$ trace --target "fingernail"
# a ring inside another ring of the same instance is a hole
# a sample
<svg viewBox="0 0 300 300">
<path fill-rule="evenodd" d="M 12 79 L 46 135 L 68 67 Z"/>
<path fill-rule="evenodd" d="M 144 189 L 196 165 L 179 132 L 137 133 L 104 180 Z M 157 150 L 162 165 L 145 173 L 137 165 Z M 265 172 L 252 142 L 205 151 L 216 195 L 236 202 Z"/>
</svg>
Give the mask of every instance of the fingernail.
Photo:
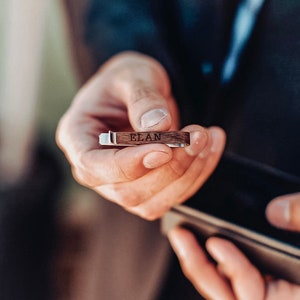
<svg viewBox="0 0 300 300">
<path fill-rule="evenodd" d="M 290 200 L 281 199 L 280 200 L 276 200 L 268 205 L 266 210 L 266 214 L 268 218 L 269 221 L 274 225 L 278 227 L 285 227 L 289 224 L 290 218 Z"/>
<path fill-rule="evenodd" d="M 150 128 L 158 124 L 163 120 L 169 115 L 167 111 L 163 109 L 154 109 L 145 113 L 141 118 L 141 127 L 146 129 L 149 128 Z"/>
<path fill-rule="evenodd" d="M 159 167 L 163 165 L 168 162 L 171 158 L 171 156 L 169 153 L 161 151 L 158 151 L 149 153 L 144 157 L 143 162 L 144 166 L 149 169 L 151 169 Z"/>
</svg>

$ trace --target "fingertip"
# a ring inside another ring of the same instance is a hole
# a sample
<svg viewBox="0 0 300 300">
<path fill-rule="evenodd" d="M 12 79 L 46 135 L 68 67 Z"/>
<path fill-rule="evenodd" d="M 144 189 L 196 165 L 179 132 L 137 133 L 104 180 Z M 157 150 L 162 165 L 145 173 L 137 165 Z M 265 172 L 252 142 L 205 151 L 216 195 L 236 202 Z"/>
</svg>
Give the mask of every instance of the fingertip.
<svg viewBox="0 0 300 300">
<path fill-rule="evenodd" d="M 225 132 L 222 128 L 213 126 L 215 127 L 211 127 L 208 129 L 210 133 L 212 139 L 211 152 L 215 153 L 223 151 L 226 140 L 226 136 Z"/>
<path fill-rule="evenodd" d="M 206 244 L 206 248 L 210 255 L 214 258 L 218 265 L 220 271 L 231 283 L 233 289 L 238 299 L 262 299 L 260 295 L 264 295 L 265 288 L 263 279 L 259 271 L 239 249 L 231 242 L 225 239 L 222 239 L 217 237 L 213 237 L 208 240 Z"/>
<path fill-rule="evenodd" d="M 266 209 L 266 216 L 269 222 L 273 225 L 280 228 L 290 230 L 296 231 L 300 231 L 300 192 L 291 194 L 280 196 L 272 200 L 268 205 Z"/>
<path fill-rule="evenodd" d="M 223 265 L 237 265 L 246 259 L 244 255 L 241 252 L 235 245 L 235 244 L 228 240 L 223 238 L 217 237 L 210 237 L 206 242 L 206 248 L 208 252 L 216 262 Z"/>
<path fill-rule="evenodd" d="M 184 239 L 185 232 L 186 230 L 180 227 L 173 227 L 167 234 L 168 238 L 170 241 L 172 245 L 176 246 L 181 244 L 182 239 Z"/>
<path fill-rule="evenodd" d="M 158 151 L 154 151 L 147 154 L 146 155 L 143 159 L 143 164 L 145 168 L 150 169 L 158 168 L 167 163 L 171 160 L 172 156 L 172 152 L 170 148 L 168 147 L 164 150 Z"/>
<path fill-rule="evenodd" d="M 197 248 L 199 247 L 197 242 L 193 234 L 189 231 L 181 227 L 175 227 L 168 232 L 168 237 L 173 249 L 180 258 L 183 258 L 188 256 L 192 253 L 191 249 L 194 249 L 195 245 Z"/>
<path fill-rule="evenodd" d="M 190 132 L 190 145 L 185 148 L 188 155 L 193 156 L 199 155 L 203 158 L 207 157 L 211 153 L 221 153 L 224 149 L 225 144 L 226 140 L 226 135 L 223 129 L 219 127 L 215 127 L 205 128 L 201 126 L 197 125 L 190 125 L 182 129 Z"/>
<path fill-rule="evenodd" d="M 187 147 L 185 149 L 188 155 L 193 156 L 195 156 L 202 152 L 205 147 L 207 146 L 208 142 L 209 139 L 207 130 L 206 130 L 203 128 L 199 128 L 198 130 L 190 132 L 190 145 Z"/>
<path fill-rule="evenodd" d="M 290 201 L 287 199 L 279 197 L 270 202 L 267 206 L 265 213 L 268 220 L 271 224 L 277 227 L 284 228 L 285 228 L 289 225 L 290 219 Z"/>
<path fill-rule="evenodd" d="M 206 242 L 206 248 L 209 254 L 219 263 L 223 263 L 227 259 L 227 255 L 230 254 L 230 249 L 228 249 L 228 245 L 229 247 L 231 246 L 227 244 L 230 243 L 226 240 L 221 238 L 215 237 L 210 237 Z"/>
<path fill-rule="evenodd" d="M 181 228 L 176 228 L 169 232 L 169 238 L 174 250 L 178 257 L 184 274 L 192 283 L 201 295 L 208 299 L 235 299 L 227 283 L 220 274 L 212 263 L 207 258 L 206 254 L 198 243 L 194 235 L 188 230 Z"/>
</svg>

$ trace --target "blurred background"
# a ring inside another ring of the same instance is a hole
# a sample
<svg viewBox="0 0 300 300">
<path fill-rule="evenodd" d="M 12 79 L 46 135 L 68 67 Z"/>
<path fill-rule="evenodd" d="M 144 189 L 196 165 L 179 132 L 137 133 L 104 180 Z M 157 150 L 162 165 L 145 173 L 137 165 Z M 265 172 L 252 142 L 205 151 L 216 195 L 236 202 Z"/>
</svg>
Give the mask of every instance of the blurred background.
<svg viewBox="0 0 300 300">
<path fill-rule="evenodd" d="M 17 0 L 1 0 L 0 17 L 0 61 L 1 113 L 1 128 L 12 125 L 9 129 L 16 128 L 16 138 L 23 131 L 22 135 L 30 135 L 30 126 L 34 127 L 34 134 L 43 139 L 49 147 L 57 151 L 54 139 L 55 130 L 59 119 L 70 103 L 78 87 L 72 67 L 71 58 L 69 51 L 65 17 L 60 0 L 26 1 L 26 5 Z M 1 142 L 4 136 L 11 135 L 11 131 L 8 133 L 1 129 Z M 19 142 L 19 148 L 15 145 L 9 146 L 11 152 L 15 148 L 21 151 Z M 14 139 L 14 142 L 19 141 L 21 139 Z M 9 100 L 2 97 L 8 96 Z M 9 125 L 3 125 L 5 121 Z M 26 128 L 28 132 L 24 133 Z"/>
<path fill-rule="evenodd" d="M 93 193 L 76 184 L 72 177 L 68 163 L 55 143 L 55 131 L 59 120 L 70 104 L 79 86 L 72 62 L 68 32 L 63 6 L 60 0 L 0 0 L 0 299 L 47 299 L 53 291 L 59 299 L 95 299 L 91 295 L 91 282 L 87 275 L 91 269 L 88 265 L 88 257 L 92 253 L 84 248 L 85 242 L 82 237 L 89 239 L 88 231 L 93 231 L 95 226 L 87 226 L 97 220 L 97 214 L 92 212 L 98 198 Z"/>
</svg>

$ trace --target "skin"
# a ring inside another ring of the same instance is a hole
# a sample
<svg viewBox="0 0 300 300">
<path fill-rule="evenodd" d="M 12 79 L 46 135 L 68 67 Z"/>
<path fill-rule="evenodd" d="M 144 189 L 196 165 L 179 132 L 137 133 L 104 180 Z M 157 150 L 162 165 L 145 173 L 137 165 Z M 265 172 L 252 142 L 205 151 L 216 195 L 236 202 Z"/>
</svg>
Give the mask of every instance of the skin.
<svg viewBox="0 0 300 300">
<path fill-rule="evenodd" d="M 182 129 L 191 133 L 191 145 L 183 149 L 173 149 L 161 144 L 144 145 L 136 147 L 116 148 L 103 147 L 98 144 L 98 135 L 103 132 L 132 130 L 137 131 L 163 131 L 179 129 L 179 114 L 172 94 L 168 77 L 164 69 L 158 62 L 147 56 L 132 52 L 125 52 L 110 59 L 81 89 L 60 122 L 57 131 L 57 143 L 69 161 L 75 178 L 81 184 L 95 191 L 108 200 L 118 204 L 130 212 L 148 220 L 157 219 L 173 206 L 183 202 L 195 193 L 209 177 L 218 163 L 225 144 L 225 135 L 222 129 L 216 127 L 204 128 L 199 125 L 190 125 Z M 176 228 L 169 233 L 170 242 L 179 258 L 183 271 L 200 293 L 209 299 L 300 299 L 300 288 L 282 280 L 266 280 L 259 272 L 235 246 L 229 242 L 218 238 L 210 238 L 207 242 L 207 250 L 218 263 L 217 267 L 211 264 L 191 233 L 181 228 Z M 273 225 L 287 229 L 300 231 L 300 195 L 290 195 L 276 199 L 270 203 L 266 213 L 269 220 Z"/>
<path fill-rule="evenodd" d="M 202 248 L 200 247 L 192 233 L 182 228 L 175 228 L 169 234 L 169 239 L 173 248 L 179 259 L 183 272 L 201 294 L 208 299 L 236 299 L 249 300 L 253 299 L 262 300 L 300 299 L 300 286 L 292 284 L 283 280 L 273 280 L 264 276 L 253 266 L 242 252 L 230 242 L 226 240 L 214 237 L 208 239 L 206 243 L 206 248 L 208 252 L 214 259 L 217 263 L 217 265 L 212 264 L 207 258 Z M 266 215 L 271 224 L 279 228 L 295 231 L 300 231 L 300 192 L 299 194 L 285 195 L 277 198 L 270 202 L 266 210 Z"/>
<path fill-rule="evenodd" d="M 153 144 L 122 148 L 102 146 L 98 145 L 98 135 L 103 132 L 114 131 L 146 131 L 151 130 L 158 131 L 179 130 L 179 116 L 176 104 L 171 91 L 169 79 L 163 67 L 155 60 L 147 56 L 133 52 L 125 52 L 114 57 L 101 67 L 98 71 L 81 89 L 75 98 L 72 104 L 59 123 L 57 131 L 57 143 L 65 154 L 71 165 L 73 174 L 76 180 L 83 185 L 95 191 L 105 198 L 118 204 L 128 211 L 141 217 L 150 220 L 157 219 L 173 206 L 184 201 L 197 191 L 210 175 L 216 166 L 223 151 L 225 140 L 225 135 L 222 129 L 215 127 L 207 128 L 197 125 L 189 125 L 181 130 L 190 131 L 191 145 L 185 148 L 172 149 L 162 144 Z"/>
</svg>

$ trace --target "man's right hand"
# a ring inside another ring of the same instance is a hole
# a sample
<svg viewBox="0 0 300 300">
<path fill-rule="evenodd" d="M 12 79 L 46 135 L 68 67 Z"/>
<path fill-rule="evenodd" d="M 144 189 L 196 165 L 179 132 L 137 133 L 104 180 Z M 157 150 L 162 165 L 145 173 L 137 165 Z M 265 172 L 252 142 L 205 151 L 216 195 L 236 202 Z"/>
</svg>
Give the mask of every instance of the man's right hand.
<svg viewBox="0 0 300 300">
<path fill-rule="evenodd" d="M 62 118 L 57 129 L 57 142 L 71 164 L 74 177 L 81 184 L 94 190 L 105 198 L 119 204 L 127 210 L 146 219 L 152 220 L 160 217 L 173 206 L 186 200 L 196 192 L 210 175 L 216 166 L 223 151 L 225 140 L 225 134 L 220 128 L 214 127 L 206 129 L 198 125 L 187 126 L 182 130 L 190 132 L 191 142 L 190 147 L 173 149 L 163 144 L 152 144 L 121 148 L 99 146 L 98 141 L 99 134 L 110 130 L 115 131 L 158 131 L 179 130 L 179 116 L 176 103 L 172 95 L 169 81 L 166 71 L 158 62 L 147 56 L 132 52 L 126 52 L 109 59 L 78 93 L 69 109 Z"/>
</svg>

